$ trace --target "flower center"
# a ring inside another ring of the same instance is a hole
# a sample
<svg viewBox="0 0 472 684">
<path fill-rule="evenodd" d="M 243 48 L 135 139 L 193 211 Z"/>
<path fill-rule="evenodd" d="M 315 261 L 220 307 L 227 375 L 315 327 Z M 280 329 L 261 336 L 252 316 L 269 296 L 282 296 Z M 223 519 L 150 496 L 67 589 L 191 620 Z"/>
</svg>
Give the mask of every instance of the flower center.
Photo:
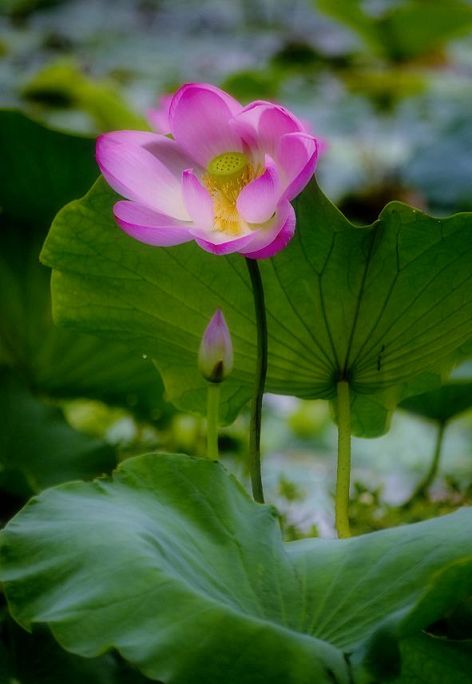
<svg viewBox="0 0 472 684">
<path fill-rule="evenodd" d="M 208 167 L 208 173 L 212 176 L 223 181 L 227 181 L 234 177 L 237 177 L 241 175 L 248 163 L 247 157 L 243 153 L 237 152 L 228 152 L 219 155 L 212 159 Z"/>
<path fill-rule="evenodd" d="M 214 231 L 221 231 L 230 235 L 237 235 L 243 232 L 245 226 L 242 222 L 237 210 L 236 201 L 242 189 L 250 182 L 259 176 L 262 170 L 255 167 L 250 163 L 246 155 L 240 152 L 226 152 L 215 157 L 211 160 L 207 168 L 207 172 L 202 179 L 212 198 L 214 210 Z"/>
</svg>

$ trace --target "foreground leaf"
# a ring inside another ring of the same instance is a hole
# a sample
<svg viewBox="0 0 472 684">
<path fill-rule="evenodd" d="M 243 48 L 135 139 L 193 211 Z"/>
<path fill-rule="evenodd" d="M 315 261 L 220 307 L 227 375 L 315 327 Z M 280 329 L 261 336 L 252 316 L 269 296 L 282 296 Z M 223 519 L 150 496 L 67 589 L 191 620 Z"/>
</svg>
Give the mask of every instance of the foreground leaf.
<svg viewBox="0 0 472 684">
<path fill-rule="evenodd" d="M 274 258 L 260 262 L 267 302 L 269 341 L 268 391 L 308 398 L 334 398 L 338 379 L 347 379 L 351 386 L 355 431 L 368 436 L 385 431 L 391 411 L 402 397 L 428 389 L 449 369 L 472 336 L 472 297 L 470 259 L 472 246 L 471 215 L 464 214 L 438 221 L 396 202 L 387 206 L 376 223 L 368 228 L 353 227 L 327 200 L 314 183 L 297 199 L 297 234 L 288 247 Z M 185 410 L 205 412 L 207 388 L 196 367 L 196 353 L 205 324 L 217 307 L 223 309 L 235 346 L 235 369 L 222 389 L 222 415 L 229 422 L 251 395 L 255 362 L 255 327 L 251 292 L 243 258 L 239 255 L 216 258 L 191 243 L 168 249 L 148 247 L 129 238 L 113 223 L 112 208 L 116 195 L 100 180 L 85 198 L 66 207 L 57 216 L 42 253 L 43 262 L 53 268 L 53 302 L 56 321 L 73 329 L 119 339 L 152 357 L 162 374 L 170 400 Z"/>
<path fill-rule="evenodd" d="M 11 522 L 4 537 L 2 578 L 16 619 L 27 628 L 34 622 L 47 622 L 62 645 L 83 656 L 97 655 L 112 644 L 149 677 L 170 682 L 260 682 L 262 673 L 270 682 L 333 682 L 347 682 L 342 655 L 335 649 L 296 631 L 300 623 L 301 603 L 294 571 L 284 553 L 273 509 L 255 506 L 239 485 L 214 463 L 177 456 L 152 455 L 126 461 L 111 482 L 99 481 L 90 485 L 75 483 L 64 485 L 32 501 L 19 518 Z"/>
<path fill-rule="evenodd" d="M 74 653 L 92 657 L 113 646 L 149 677 L 170 684 L 200 681 L 215 684 L 270 682 L 274 684 L 348 683 L 350 676 L 346 659 L 350 659 L 356 681 L 372 682 L 385 665 L 379 664 L 378 643 L 388 643 L 392 653 L 387 676 L 395 676 L 399 669 L 397 641 L 420 634 L 423 628 L 441 616 L 454 601 L 461 601 L 471 575 L 472 544 L 467 529 L 472 516 L 468 510 L 438 520 L 343 541 L 312 540 L 283 545 L 274 510 L 251 501 L 238 483 L 217 464 L 182 456 L 152 454 L 125 461 L 111 480 L 67 484 L 40 494 L 1 533 L 1 577 L 13 616 L 27 629 L 34 623 L 47 623 L 60 643 Z"/>
</svg>

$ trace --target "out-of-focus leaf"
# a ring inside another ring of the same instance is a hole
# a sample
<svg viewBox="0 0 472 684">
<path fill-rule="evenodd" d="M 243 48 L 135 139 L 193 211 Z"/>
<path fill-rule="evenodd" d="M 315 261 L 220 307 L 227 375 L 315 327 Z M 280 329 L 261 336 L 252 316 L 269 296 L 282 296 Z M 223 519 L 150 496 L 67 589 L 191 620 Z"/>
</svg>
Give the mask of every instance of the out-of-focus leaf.
<svg viewBox="0 0 472 684">
<path fill-rule="evenodd" d="M 2 418 L 2 428 L 0 432 L 0 488 L 17 495 L 26 497 L 49 486 L 76 479 L 88 479 L 109 471 L 116 465 L 116 456 L 113 448 L 99 440 L 73 430 L 66 422 L 60 410 L 44 404 L 34 397 L 10 370 L 2 369 L 0 373 L 0 414 Z"/>
<path fill-rule="evenodd" d="M 10 110 L 0 110 L 0 149 L 2 160 L 0 167 L 0 206 L 2 210 L 2 220 L 13 222 L 28 226 L 38 234 L 43 234 L 57 211 L 67 202 L 82 195 L 98 175 L 94 155 L 94 141 L 90 138 L 66 134 L 51 130 L 33 121 L 18 111 Z M 2 235 L 9 229 L 2 225 Z"/>
<path fill-rule="evenodd" d="M 425 54 L 440 47 L 453 37 L 468 32 L 472 24 L 472 9 L 469 3 L 463 0 L 443 0 L 439 2 L 430 2 L 426 0 L 401 0 L 385 3 L 383 7 L 379 6 L 370 8 L 363 0 L 316 0 L 316 6 L 325 13 L 353 29 L 367 44 L 372 49 L 393 60 L 411 59 Z"/>
<path fill-rule="evenodd" d="M 274 99 L 277 95 L 280 77 L 274 72 L 244 70 L 232 74 L 225 79 L 221 85 L 221 87 L 242 102 L 248 102 L 259 99 Z"/>
<path fill-rule="evenodd" d="M 60 0 L 2 0 L 1 10 L 5 13 L 15 17 L 23 18 L 28 16 L 36 10 L 49 7 L 49 6 L 59 4 Z"/>
<path fill-rule="evenodd" d="M 400 172 L 406 183 L 418 189 L 427 200 L 429 206 L 437 207 L 442 214 L 459 209 L 472 210 L 472 198 L 469 179 L 472 175 L 472 157 L 464 152 L 472 147 L 472 131 L 468 114 L 468 95 L 464 91 L 462 100 L 450 105 L 452 110 L 442 123 L 436 123 L 435 130 L 426 138 L 415 145 L 413 153 L 403 165 Z"/>
<path fill-rule="evenodd" d="M 60 61 L 49 65 L 36 73 L 23 88 L 23 95 L 28 98 L 51 105 L 72 107 L 85 112 L 90 115 L 98 130 L 104 131 L 119 129 L 147 129 L 148 125 L 145 119 L 132 110 L 119 94 L 117 89 L 110 81 L 99 81 L 85 75 L 74 61 Z"/>
<path fill-rule="evenodd" d="M 337 382 L 343 378 L 350 382 L 355 432 L 371 436 L 386 430 L 392 410 L 402 397 L 418 393 L 438 384 L 440 375 L 451 367 L 472 335 L 472 301 L 470 255 L 472 246 L 471 215 L 461 214 L 440 221 L 399 203 L 390 203 L 371 227 L 359 228 L 349 223 L 312 183 L 296 201 L 297 233 L 287 248 L 272 259 L 260 261 L 266 296 L 269 339 L 268 391 L 308 398 L 335 398 Z M 163 377 L 170 399 L 185 410 L 205 412 L 207 388 L 196 367 L 195 356 L 204 325 L 218 306 L 223 309 L 232 334 L 235 350 L 235 369 L 222 388 L 222 418 L 231 420 L 249 398 L 252 390 L 256 351 L 252 295 L 243 258 L 239 255 L 220 257 L 211 256 L 192 243 L 166 249 L 149 247 L 131 239 L 116 227 L 111 210 L 116 196 L 101 179 L 85 198 L 66 207 L 57 215 L 41 256 L 53 270 L 53 301 L 56 320 L 64 326 L 121 340 L 153 358 Z"/>
<path fill-rule="evenodd" d="M 439 388 L 426 393 L 410 397 L 401 402 L 400 407 L 410 412 L 441 423 L 447 422 L 468 409 L 472 407 L 472 382 L 467 382 L 456 381 L 449 382 Z"/>
<path fill-rule="evenodd" d="M 407 70 L 402 66 L 393 66 L 389 68 L 359 69 L 349 69 L 342 72 L 341 77 L 349 90 L 355 95 L 360 94 L 369 98 L 377 107 L 381 111 L 390 111 L 401 99 L 417 96 L 426 89 L 427 82 L 423 74 L 412 70 Z"/>
</svg>

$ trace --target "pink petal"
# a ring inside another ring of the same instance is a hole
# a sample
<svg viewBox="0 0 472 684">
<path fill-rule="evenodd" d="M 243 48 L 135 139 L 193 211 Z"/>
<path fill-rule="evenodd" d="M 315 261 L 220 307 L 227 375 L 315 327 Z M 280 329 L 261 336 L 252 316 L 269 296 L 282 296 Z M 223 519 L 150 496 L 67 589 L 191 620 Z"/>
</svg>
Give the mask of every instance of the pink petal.
<svg viewBox="0 0 472 684">
<path fill-rule="evenodd" d="M 199 171 L 200 167 L 191 161 L 189 157 L 181 150 L 176 141 L 165 136 L 154 134 L 154 140 L 148 140 L 144 146 L 146 150 L 152 153 L 172 174 L 179 182 L 182 172 L 191 165 Z"/>
<path fill-rule="evenodd" d="M 330 146 L 330 145 L 327 139 L 318 136 L 316 139 L 317 140 L 318 152 L 318 156 L 322 156 L 326 154 Z"/>
<path fill-rule="evenodd" d="M 214 244 L 205 240 L 196 238 L 196 242 L 201 248 L 210 253 L 217 255 L 223 256 L 235 252 L 239 252 L 245 243 L 245 238 L 240 238 L 228 242 L 224 242 L 220 244 Z"/>
<path fill-rule="evenodd" d="M 267 246 L 255 252 L 245 254 L 246 257 L 250 259 L 264 259 L 271 258 L 284 249 L 292 238 L 295 230 L 295 219 L 294 221 L 287 221 L 273 242 Z"/>
<path fill-rule="evenodd" d="M 97 144 L 103 137 L 108 141 L 112 141 L 117 143 L 132 144 L 141 146 L 145 146 L 146 144 L 151 142 L 157 137 L 156 133 L 149 131 L 127 130 L 119 130 L 115 131 L 109 132 L 97 138 Z"/>
<path fill-rule="evenodd" d="M 250 223 L 264 223 L 268 221 L 274 213 L 280 196 L 280 186 L 277 168 L 271 159 L 267 156 L 266 161 L 266 168 L 263 174 L 251 182 L 242 189 L 237 200 L 237 210 L 244 220 Z"/>
<path fill-rule="evenodd" d="M 308 134 L 298 133 L 290 133 L 285 135 L 280 139 L 276 154 L 276 159 L 279 169 L 282 174 L 283 183 L 285 187 L 283 196 L 287 199 L 290 200 L 301 192 L 312 176 L 315 170 L 318 156 L 318 145 L 316 139 Z"/>
<path fill-rule="evenodd" d="M 149 109 L 147 113 L 149 121 L 155 130 L 161 134 L 166 135 L 170 133 L 170 128 L 169 115 L 170 105 L 174 95 L 168 94 L 162 96 L 159 100 L 158 107 Z"/>
<path fill-rule="evenodd" d="M 285 248 L 288 243 L 293 236 L 295 230 L 296 220 L 295 211 L 288 201 L 283 201 L 278 208 L 278 212 L 269 226 L 260 229 L 254 237 L 252 242 L 239 251 L 247 257 L 253 259 L 263 259 L 272 257 L 278 252 Z"/>
<path fill-rule="evenodd" d="M 103 175 L 111 187 L 120 194 L 129 199 L 133 200 L 158 212 L 166 214 L 182 220 L 189 220 L 188 214 L 184 207 L 180 181 L 171 172 L 167 167 L 148 150 L 132 142 L 118 142 L 116 134 L 103 134 L 97 139 L 96 154 L 97 161 Z"/>
<path fill-rule="evenodd" d="M 192 160 L 181 150 L 176 141 L 164 135 L 147 131 L 122 130 L 108 133 L 106 135 L 107 140 L 122 143 L 132 144 L 143 148 L 150 152 L 179 180 L 184 169 L 192 165 Z M 201 168 L 197 164 L 197 171 Z M 196 165 L 193 163 L 194 169 Z"/>
<path fill-rule="evenodd" d="M 260 150 L 274 157 L 279 140 L 284 134 L 295 132 L 304 132 L 304 127 L 300 120 L 282 106 L 263 101 L 256 101 L 244 108 L 236 117 L 233 125 L 250 147 L 256 144 Z"/>
<path fill-rule="evenodd" d="M 242 235 L 233 238 L 219 231 L 206 231 L 191 227 L 190 231 L 194 237 L 198 245 L 208 252 L 219 255 L 223 255 L 241 251 L 246 245 L 250 243 L 254 236 L 252 231 Z"/>
<path fill-rule="evenodd" d="M 114 206 L 113 210 L 117 223 L 127 234 L 139 241 L 150 245 L 166 247 L 184 243 L 193 239 L 187 227 L 168 216 L 156 212 L 131 201 L 119 201 Z"/>
<path fill-rule="evenodd" d="M 219 154 L 230 151 L 242 151 L 243 147 L 242 142 L 237 132 L 228 122 L 241 108 L 238 102 L 216 87 L 205 84 L 187 84 L 178 90 L 174 96 L 170 108 L 169 116 L 172 134 L 177 142 L 184 150 L 189 155 L 200 164 L 206 167 L 210 160 Z"/>
<path fill-rule="evenodd" d="M 183 152 L 174 140 L 158 133 L 153 133 L 150 131 L 114 131 L 110 133 L 106 133 L 106 139 L 109 141 L 134 145 L 142 147 L 153 155 L 168 168 L 171 173 L 179 180 L 183 170 L 189 167 L 192 163 L 190 157 Z"/>
<path fill-rule="evenodd" d="M 183 170 L 182 179 L 182 187 L 185 206 L 193 221 L 200 227 L 210 229 L 213 224 L 214 216 L 213 203 L 208 190 L 204 187 L 191 169 Z"/>
</svg>

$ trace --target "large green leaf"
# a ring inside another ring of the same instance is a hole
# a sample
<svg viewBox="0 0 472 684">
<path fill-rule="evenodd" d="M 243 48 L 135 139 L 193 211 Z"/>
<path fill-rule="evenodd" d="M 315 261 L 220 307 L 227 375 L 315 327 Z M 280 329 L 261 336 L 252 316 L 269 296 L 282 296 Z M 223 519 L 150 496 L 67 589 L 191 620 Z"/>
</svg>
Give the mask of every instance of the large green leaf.
<svg viewBox="0 0 472 684">
<path fill-rule="evenodd" d="M 116 464 L 115 449 L 103 442 L 73 430 L 66 422 L 62 413 L 59 409 L 44 404 L 34 397 L 12 372 L 0 368 L 0 414 L 2 418 L 2 428 L 0 432 L 0 488 L 25 498 L 49 486 L 70 480 L 91 478 L 110 471 Z"/>
<path fill-rule="evenodd" d="M 49 272 L 39 264 L 39 251 L 54 214 L 67 202 L 84 193 L 97 175 L 93 140 L 65 134 L 50 130 L 13 111 L 0 111 L 0 148 L 2 159 L 0 167 L 0 282 L 0 343 L 2 360 L 17 369 L 35 390 L 57 397 L 86 397 L 102 399 L 134 409 L 156 418 L 170 412 L 162 400 L 163 388 L 160 379 L 150 363 L 121 344 L 58 329 L 52 324 L 51 311 Z"/>
<path fill-rule="evenodd" d="M 177 455 L 151 454 L 124 461 L 111 480 L 67 484 L 41 493 L 11 521 L 1 535 L 1 576 L 13 617 L 27 629 L 34 623 L 48 623 L 58 641 L 69 651 L 91 657 L 113 647 L 148 676 L 172 684 L 202 681 L 208 684 L 265 682 L 289 684 L 348 682 L 351 675 L 359 682 L 369 682 L 398 673 L 398 643 L 414 637 L 462 599 L 471 584 L 472 546 L 469 531 L 471 511 L 464 511 L 433 521 L 341 541 L 312 540 L 283 545 L 274 509 L 253 503 L 238 483 L 219 464 Z M 379 646 L 388 646 L 390 656 L 379 655 Z"/>
<path fill-rule="evenodd" d="M 269 335 L 268 391 L 308 398 L 334 398 L 338 379 L 350 380 L 356 432 L 371 436 L 385 430 L 391 410 L 402 396 L 428 389 L 451 364 L 472 335 L 472 298 L 470 256 L 472 243 L 471 216 L 465 213 L 440 221 L 399 203 L 389 204 L 370 228 L 353 227 L 329 202 L 313 182 L 297 201 L 297 234 L 288 247 L 274 258 L 260 262 L 266 293 Z M 111 211 L 116 196 L 101 179 L 85 198 L 66 207 L 57 216 L 42 253 L 43 262 L 53 267 L 53 302 L 56 321 L 73 329 L 119 339 L 152 357 L 162 374 L 170 399 L 185 410 L 205 411 L 206 386 L 196 367 L 196 354 L 203 329 L 217 306 L 224 310 L 235 344 L 235 370 L 223 386 L 222 416 L 230 421 L 251 395 L 255 362 L 255 330 L 252 295 L 242 256 L 217 257 L 207 254 L 192 243 L 168 249 L 148 247 L 133 240 L 116 228 Z"/>
</svg>

